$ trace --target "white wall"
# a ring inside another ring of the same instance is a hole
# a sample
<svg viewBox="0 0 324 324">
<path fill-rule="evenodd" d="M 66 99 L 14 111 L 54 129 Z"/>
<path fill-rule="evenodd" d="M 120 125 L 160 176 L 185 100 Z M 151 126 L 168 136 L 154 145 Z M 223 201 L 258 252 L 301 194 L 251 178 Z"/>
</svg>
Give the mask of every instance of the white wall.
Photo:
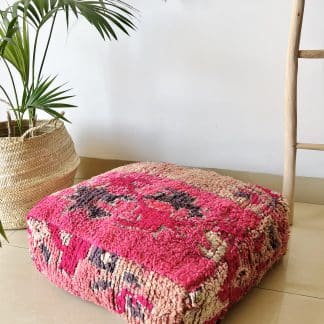
<svg viewBox="0 0 324 324">
<path fill-rule="evenodd" d="M 60 81 L 68 80 L 77 96 L 75 101 L 80 107 L 66 114 L 74 122 L 69 127 L 80 155 L 93 157 L 135 160 L 164 160 L 188 165 L 232 169 L 281 174 L 283 162 L 283 103 L 285 51 L 287 46 L 288 26 L 292 1 L 288 0 L 169 0 L 165 2 L 158 0 L 133 0 L 133 4 L 142 11 L 137 30 L 130 38 L 122 36 L 118 43 L 104 43 L 92 28 L 83 23 L 74 24 L 66 38 L 64 22 L 57 27 L 49 58 L 47 72 L 60 74 Z M 324 143 L 324 61 L 306 61 L 300 68 L 300 140 Z M 305 14 L 305 25 L 302 43 L 303 48 L 324 48 L 324 4 L 322 0 L 311 0 Z M 300 152 L 298 162 L 298 175 L 324 177 L 324 154 L 320 152 Z"/>
</svg>

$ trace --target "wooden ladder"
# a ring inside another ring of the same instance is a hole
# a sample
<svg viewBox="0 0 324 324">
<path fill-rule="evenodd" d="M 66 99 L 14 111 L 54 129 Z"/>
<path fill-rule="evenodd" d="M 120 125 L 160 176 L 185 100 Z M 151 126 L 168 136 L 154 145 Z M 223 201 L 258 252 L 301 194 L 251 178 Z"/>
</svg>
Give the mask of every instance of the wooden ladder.
<svg viewBox="0 0 324 324">
<path fill-rule="evenodd" d="M 297 140 L 297 95 L 298 69 L 299 59 L 324 59 L 324 50 L 300 50 L 300 42 L 305 4 L 305 0 L 294 0 L 291 22 L 287 56 L 286 77 L 285 111 L 285 157 L 283 183 L 283 194 L 288 201 L 290 209 L 289 220 L 291 225 L 293 223 L 294 209 L 295 180 L 296 178 L 296 157 L 297 149 L 316 150 L 324 151 L 324 144 L 298 143 Z"/>
</svg>

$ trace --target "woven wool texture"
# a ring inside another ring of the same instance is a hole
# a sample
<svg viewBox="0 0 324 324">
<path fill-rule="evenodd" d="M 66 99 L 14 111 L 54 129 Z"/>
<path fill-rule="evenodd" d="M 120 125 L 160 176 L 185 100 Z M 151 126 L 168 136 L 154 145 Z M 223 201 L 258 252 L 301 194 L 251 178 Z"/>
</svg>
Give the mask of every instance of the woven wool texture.
<svg viewBox="0 0 324 324">
<path fill-rule="evenodd" d="M 28 216 L 28 226 L 30 250 L 36 267 L 55 284 L 71 293 L 122 315 L 131 323 L 214 323 L 223 318 L 229 308 L 247 293 L 286 252 L 288 236 L 287 206 L 281 195 L 259 186 L 244 183 L 229 177 L 221 176 L 215 172 L 180 167 L 170 164 L 148 162 L 128 165 L 103 174 L 47 197 L 31 210 Z"/>
</svg>

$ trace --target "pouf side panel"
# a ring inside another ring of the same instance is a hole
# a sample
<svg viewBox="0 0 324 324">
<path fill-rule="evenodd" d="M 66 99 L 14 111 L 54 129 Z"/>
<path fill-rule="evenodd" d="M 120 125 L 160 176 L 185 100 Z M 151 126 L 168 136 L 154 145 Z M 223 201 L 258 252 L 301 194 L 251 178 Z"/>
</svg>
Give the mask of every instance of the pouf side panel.
<svg viewBox="0 0 324 324">
<path fill-rule="evenodd" d="M 29 246 L 32 257 L 37 269 L 47 277 L 52 283 L 74 295 L 103 307 L 110 311 L 118 313 L 127 319 L 131 323 L 203 323 L 213 318 L 217 314 L 222 314 L 228 305 L 228 301 L 219 301 L 218 294 L 226 278 L 226 265 L 221 266 L 214 276 L 210 278 L 195 291 L 190 292 L 166 278 L 122 258 L 112 253 L 107 252 L 67 233 L 43 221 L 28 219 L 29 231 Z M 77 246 L 72 241 L 74 240 Z"/>
</svg>

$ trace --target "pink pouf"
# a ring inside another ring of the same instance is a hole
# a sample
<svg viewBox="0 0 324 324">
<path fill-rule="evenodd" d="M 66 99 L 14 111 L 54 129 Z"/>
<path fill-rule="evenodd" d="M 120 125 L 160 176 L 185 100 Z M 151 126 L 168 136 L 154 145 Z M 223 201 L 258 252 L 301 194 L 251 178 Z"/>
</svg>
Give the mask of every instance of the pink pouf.
<svg viewBox="0 0 324 324">
<path fill-rule="evenodd" d="M 121 314 L 131 323 L 214 323 L 225 316 L 226 311 L 260 281 L 264 274 L 286 253 L 288 236 L 287 206 L 282 196 L 265 188 L 249 184 L 212 172 L 160 163 L 136 163 L 116 169 L 49 196 L 42 200 L 28 215 L 28 224 L 30 251 L 37 269 L 49 278 L 51 282 L 75 295 Z"/>
</svg>

